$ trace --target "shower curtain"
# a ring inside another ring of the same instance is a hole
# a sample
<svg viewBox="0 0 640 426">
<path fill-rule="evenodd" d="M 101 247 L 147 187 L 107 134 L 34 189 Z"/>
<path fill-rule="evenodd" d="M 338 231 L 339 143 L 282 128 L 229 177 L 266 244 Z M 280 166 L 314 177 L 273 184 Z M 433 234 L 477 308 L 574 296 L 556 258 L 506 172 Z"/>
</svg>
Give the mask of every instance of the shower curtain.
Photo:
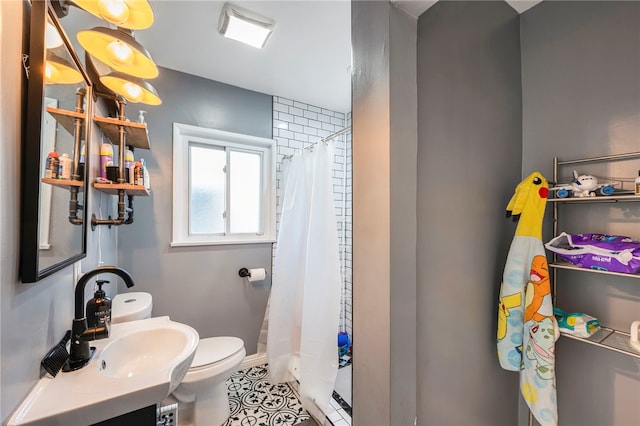
<svg viewBox="0 0 640 426">
<path fill-rule="evenodd" d="M 341 281 L 338 238 L 333 196 L 332 168 L 333 156 L 332 144 L 318 143 L 312 151 L 306 150 L 296 154 L 291 160 L 286 174 L 280 224 L 272 278 L 272 287 L 268 315 L 267 354 L 271 383 L 280 383 L 291 380 L 292 376 L 300 381 L 299 390 L 303 405 L 308 411 L 316 412 L 315 407 L 327 413 L 338 368 L 337 335 L 339 324 Z"/>
</svg>

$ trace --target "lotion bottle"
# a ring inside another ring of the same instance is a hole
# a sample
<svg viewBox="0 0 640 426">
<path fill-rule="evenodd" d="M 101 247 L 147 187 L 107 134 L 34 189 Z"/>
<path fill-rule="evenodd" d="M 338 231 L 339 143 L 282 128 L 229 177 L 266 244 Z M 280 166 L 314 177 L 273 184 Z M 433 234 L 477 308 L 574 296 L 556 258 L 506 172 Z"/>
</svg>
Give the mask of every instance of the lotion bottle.
<svg viewBox="0 0 640 426">
<path fill-rule="evenodd" d="M 71 179 L 72 161 L 68 153 L 63 153 L 59 158 L 59 170 L 58 179 Z"/>
<path fill-rule="evenodd" d="M 93 298 L 88 301 L 86 307 L 86 318 L 88 327 L 91 328 L 103 326 L 109 329 L 111 320 L 111 299 L 107 297 L 105 292 L 102 290 L 102 286 L 110 281 L 104 280 L 96 280 L 96 284 L 98 285 L 98 289 L 95 293 Z"/>
</svg>

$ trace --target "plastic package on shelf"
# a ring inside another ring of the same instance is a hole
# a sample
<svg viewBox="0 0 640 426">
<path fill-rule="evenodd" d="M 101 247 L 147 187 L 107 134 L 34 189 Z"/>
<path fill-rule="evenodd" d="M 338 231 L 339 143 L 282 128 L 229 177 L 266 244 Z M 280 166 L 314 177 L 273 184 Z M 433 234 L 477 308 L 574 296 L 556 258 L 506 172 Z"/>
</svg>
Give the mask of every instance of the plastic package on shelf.
<svg viewBox="0 0 640 426">
<path fill-rule="evenodd" d="M 561 309 L 554 307 L 553 312 L 558 324 L 558 326 L 561 332 L 584 338 L 589 337 L 598 331 L 601 327 L 599 320 L 584 313 L 567 313 Z"/>
<path fill-rule="evenodd" d="M 579 267 L 598 270 L 633 274 L 640 271 L 640 241 L 634 241 L 630 237 L 613 235 L 589 233 L 581 234 L 570 234 L 563 232 L 544 245 L 546 248 L 563 259 Z"/>
</svg>

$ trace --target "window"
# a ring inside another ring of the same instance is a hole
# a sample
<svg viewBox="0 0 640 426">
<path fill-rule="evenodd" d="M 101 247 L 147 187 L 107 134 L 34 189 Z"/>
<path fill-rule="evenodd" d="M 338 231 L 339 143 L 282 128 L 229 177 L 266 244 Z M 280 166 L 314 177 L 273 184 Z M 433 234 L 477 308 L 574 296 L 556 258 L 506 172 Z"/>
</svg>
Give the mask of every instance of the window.
<svg viewBox="0 0 640 426">
<path fill-rule="evenodd" d="M 273 140 L 183 124 L 173 123 L 173 227 L 172 246 L 275 242 L 275 157 Z"/>
</svg>

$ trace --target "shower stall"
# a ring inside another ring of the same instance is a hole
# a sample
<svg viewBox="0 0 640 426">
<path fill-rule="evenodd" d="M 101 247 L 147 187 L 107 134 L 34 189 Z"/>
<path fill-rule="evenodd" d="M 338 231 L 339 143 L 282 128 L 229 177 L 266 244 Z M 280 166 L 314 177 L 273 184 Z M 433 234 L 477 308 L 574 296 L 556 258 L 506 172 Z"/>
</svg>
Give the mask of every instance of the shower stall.
<svg viewBox="0 0 640 426">
<path fill-rule="evenodd" d="M 279 235 L 283 208 L 286 172 L 293 155 L 322 142 L 331 145 L 333 153 L 329 168 L 332 197 L 339 252 L 340 297 L 334 351 L 339 365 L 339 369 L 335 383 L 336 389 L 328 412 L 323 408 L 327 417 L 339 408 L 350 415 L 351 395 L 351 348 L 353 344 L 352 325 L 352 204 L 351 153 L 351 113 L 333 111 L 280 97 L 274 97 L 274 114 L 273 135 L 278 147 L 276 180 L 277 184 L 277 221 L 276 228 Z M 274 281 L 278 280 L 278 268 L 274 266 Z M 274 261 L 278 246 L 277 242 L 273 249 Z"/>
</svg>

